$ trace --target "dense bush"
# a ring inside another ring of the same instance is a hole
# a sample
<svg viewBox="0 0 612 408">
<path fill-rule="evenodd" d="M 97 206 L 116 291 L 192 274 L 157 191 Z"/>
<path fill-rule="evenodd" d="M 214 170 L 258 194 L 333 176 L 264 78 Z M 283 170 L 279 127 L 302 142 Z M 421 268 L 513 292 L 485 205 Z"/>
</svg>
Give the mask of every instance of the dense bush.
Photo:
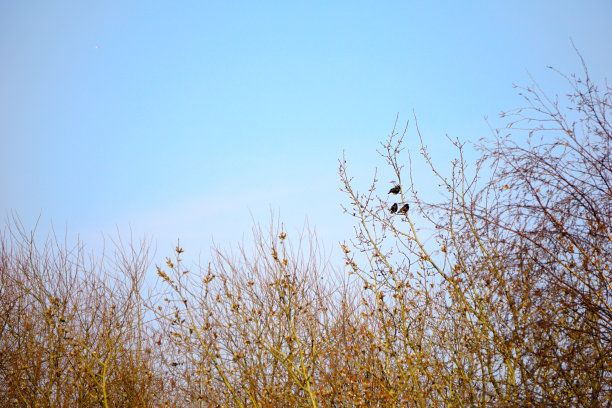
<svg viewBox="0 0 612 408">
<path fill-rule="evenodd" d="M 416 125 L 415 132 L 421 142 L 421 154 L 443 194 L 435 203 L 421 199 L 411 169 L 404 170 L 404 139 L 409 130 L 393 131 L 380 150 L 398 187 L 391 192 L 375 178 L 367 190 L 358 192 L 342 159 L 339 173 L 348 202 L 344 210 L 356 220 L 356 235 L 343 246 L 347 276 L 327 264 L 314 234 L 306 229 L 302 236 L 291 237 L 274 222 L 267 231 L 255 227 L 252 246 L 229 252 L 215 250 L 209 264 L 190 271 L 183 265 L 181 248 L 155 268 L 159 284 L 143 288 L 150 261 L 146 243 L 119 245 L 113 259 L 89 260 L 81 247 L 62 247 L 54 238 L 38 244 L 16 221 L 6 226 L 0 240 L 0 402 L 3 406 L 110 407 L 202 406 L 206 407 L 509 406 L 612 406 L 612 222 L 611 89 L 597 90 L 585 70 L 585 79 L 566 77 L 571 89 L 565 109 L 556 98 L 548 98 L 536 85 L 522 90 L 527 106 L 504 114 L 509 126 L 477 145 L 481 160 L 467 164 L 463 144 L 452 140 L 458 155 L 448 176 L 435 168 Z"/>
</svg>

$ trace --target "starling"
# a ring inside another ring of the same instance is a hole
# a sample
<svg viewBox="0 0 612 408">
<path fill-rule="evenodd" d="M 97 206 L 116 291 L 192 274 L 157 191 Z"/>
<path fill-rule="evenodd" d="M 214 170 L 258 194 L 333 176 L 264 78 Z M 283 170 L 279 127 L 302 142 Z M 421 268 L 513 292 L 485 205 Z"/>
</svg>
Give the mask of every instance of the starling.
<svg viewBox="0 0 612 408">
<path fill-rule="evenodd" d="M 395 203 L 389 208 L 391 209 L 389 209 L 392 214 L 397 212 L 398 208 L 398 207 L 397 203 Z"/>
<path fill-rule="evenodd" d="M 399 213 L 404 214 L 406 214 L 409 209 L 409 204 L 404 204 L 400 210 L 399 209 Z"/>
<path fill-rule="evenodd" d="M 401 189 L 400 185 L 397 185 L 390 189 L 388 194 L 396 194 L 400 193 Z"/>
</svg>

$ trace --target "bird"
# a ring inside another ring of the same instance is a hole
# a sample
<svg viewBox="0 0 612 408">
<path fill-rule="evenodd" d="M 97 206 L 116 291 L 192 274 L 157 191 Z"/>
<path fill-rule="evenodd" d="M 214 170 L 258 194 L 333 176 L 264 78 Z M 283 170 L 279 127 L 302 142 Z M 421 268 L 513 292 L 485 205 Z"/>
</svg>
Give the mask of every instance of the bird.
<svg viewBox="0 0 612 408">
<path fill-rule="evenodd" d="M 409 204 L 405 203 L 399 211 L 399 213 L 404 214 L 406 214 L 409 209 Z"/>
<path fill-rule="evenodd" d="M 394 203 L 390 208 L 389 210 L 392 214 L 397 212 L 398 208 L 398 204 L 396 203 Z"/>
<path fill-rule="evenodd" d="M 388 194 L 396 194 L 400 193 L 401 189 L 401 186 L 399 185 L 397 185 L 390 189 Z"/>
</svg>

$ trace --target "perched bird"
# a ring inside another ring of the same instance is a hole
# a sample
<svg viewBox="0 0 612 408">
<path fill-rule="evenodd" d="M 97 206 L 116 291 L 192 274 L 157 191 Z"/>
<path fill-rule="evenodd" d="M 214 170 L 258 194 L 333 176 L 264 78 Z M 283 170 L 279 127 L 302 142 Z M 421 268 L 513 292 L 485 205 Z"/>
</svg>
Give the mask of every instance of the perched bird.
<svg viewBox="0 0 612 408">
<path fill-rule="evenodd" d="M 397 185 L 390 189 L 388 194 L 396 194 L 400 193 L 401 189 L 401 186 L 399 185 Z"/>
<path fill-rule="evenodd" d="M 405 203 L 399 211 L 399 213 L 404 214 L 406 214 L 408 212 L 409 208 L 409 204 Z"/>
<path fill-rule="evenodd" d="M 395 203 L 390 207 L 389 211 L 393 214 L 397 212 L 398 208 L 398 204 L 396 203 Z"/>
</svg>

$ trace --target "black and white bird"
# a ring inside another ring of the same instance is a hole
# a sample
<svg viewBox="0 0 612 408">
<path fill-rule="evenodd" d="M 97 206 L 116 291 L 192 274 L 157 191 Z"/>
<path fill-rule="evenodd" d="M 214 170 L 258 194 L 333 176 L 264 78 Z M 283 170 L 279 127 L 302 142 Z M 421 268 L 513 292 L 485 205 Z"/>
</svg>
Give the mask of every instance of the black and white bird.
<svg viewBox="0 0 612 408">
<path fill-rule="evenodd" d="M 388 194 L 399 194 L 401 190 L 401 186 L 399 185 L 397 185 L 390 189 Z"/>
<path fill-rule="evenodd" d="M 408 205 L 407 203 L 403 205 L 399 211 L 400 214 L 406 214 L 408 212 L 409 208 L 409 203 Z"/>
<path fill-rule="evenodd" d="M 389 209 L 389 211 L 393 214 L 397 212 L 398 208 L 398 204 L 396 203 L 394 203 Z"/>
</svg>

